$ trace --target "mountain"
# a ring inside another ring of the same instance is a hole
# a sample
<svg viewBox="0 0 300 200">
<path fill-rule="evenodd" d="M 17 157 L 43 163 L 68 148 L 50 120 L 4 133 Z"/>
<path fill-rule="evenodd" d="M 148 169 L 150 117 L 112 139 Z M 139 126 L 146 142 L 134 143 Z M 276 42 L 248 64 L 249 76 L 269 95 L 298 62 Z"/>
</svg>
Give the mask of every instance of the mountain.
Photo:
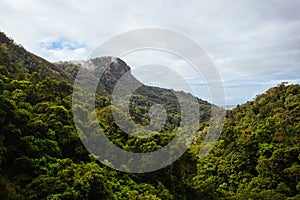
<svg viewBox="0 0 300 200">
<path fill-rule="evenodd" d="M 51 63 L 26 51 L 22 46 L 18 45 L 1 33 L 0 56 L 0 85 L 1 89 L 0 98 L 0 188 L 0 199 L 100 199 L 129 199 L 135 196 L 139 199 L 182 198 L 190 187 L 185 183 L 181 183 L 178 187 L 180 180 L 174 165 L 167 168 L 155 175 L 147 178 L 143 175 L 130 175 L 108 168 L 97 161 L 84 147 L 76 132 L 72 118 L 72 108 L 71 103 L 72 85 L 79 69 L 89 71 L 89 64 L 96 68 L 108 67 L 101 78 L 97 88 L 96 102 L 98 118 L 101 125 L 105 130 L 108 137 L 118 146 L 133 152 L 149 152 L 164 146 L 174 137 L 172 131 L 178 127 L 180 119 L 178 101 L 172 90 L 142 85 L 132 96 L 129 107 L 132 120 L 143 126 L 150 125 L 150 119 L 148 114 L 150 107 L 154 104 L 161 104 L 165 107 L 167 114 L 167 120 L 161 132 L 154 132 L 154 137 L 142 139 L 126 135 L 115 123 L 112 116 L 112 107 L 110 103 L 112 89 L 120 77 L 129 71 L 129 79 L 135 82 L 139 82 L 130 73 L 130 67 L 120 59 L 108 57 L 104 58 L 98 58 L 76 64 L 67 62 Z M 205 124 L 209 116 L 210 104 L 199 99 L 199 109 L 203 114 L 199 120 Z M 181 161 L 180 166 L 188 166 L 188 170 L 195 170 L 194 162 L 185 163 Z M 182 92 L 175 92 L 188 99 L 192 95 Z M 181 194 L 175 191 L 179 188 L 185 192 Z M 187 154 L 187 160 L 195 159 Z M 49 189 L 49 185 L 55 186 Z M 172 184 L 169 183 L 172 178 Z"/>
<path fill-rule="evenodd" d="M 253 100 L 226 111 L 225 124 L 220 138 L 211 152 L 201 160 L 198 155 L 202 139 L 208 131 L 211 104 L 197 98 L 200 114 L 198 136 L 191 147 L 174 163 L 162 169 L 150 173 L 134 174 L 117 171 L 101 163 L 85 149 L 75 129 L 72 111 L 72 96 L 74 80 L 79 70 L 86 71 L 87 75 L 93 75 L 95 68 L 100 70 L 106 68 L 97 86 L 95 102 L 96 106 L 97 121 L 109 139 L 117 146 L 131 152 L 150 152 L 164 147 L 173 139 L 182 117 L 177 96 L 189 98 L 192 94 L 143 85 L 130 96 L 129 110 L 131 119 L 142 126 L 148 126 L 151 122 L 148 112 L 152 105 L 159 104 L 166 108 L 167 121 L 161 130 L 153 130 L 153 137 L 145 138 L 129 136 L 116 124 L 112 111 L 116 107 L 110 103 L 114 85 L 127 73 L 129 81 L 140 83 L 130 73 L 130 67 L 120 59 L 111 57 L 92 59 L 88 61 L 73 63 L 67 62 L 51 63 L 29 52 L 6 37 L 4 33 L 0 33 L 0 180 L 0 199 L 144 199 L 276 199 L 300 199 L 300 149 L 299 144 L 300 132 L 300 86 L 283 83 L 258 96 Z M 78 106 L 83 116 L 87 117 L 89 113 L 84 107 L 84 101 L 82 106 Z M 86 126 L 85 121 L 81 120 L 82 128 Z M 117 114 L 124 115 L 123 111 L 119 109 Z"/>
<path fill-rule="evenodd" d="M 187 99 L 195 98 L 199 105 L 200 119 L 201 123 L 209 119 L 210 115 L 211 104 L 198 98 L 193 97 L 191 94 L 185 92 L 144 85 L 133 76 L 130 68 L 125 62 L 118 58 L 110 57 L 103 57 L 101 58 L 95 58 L 87 61 L 75 62 L 62 62 L 56 63 L 56 66 L 70 73 L 75 78 L 79 70 L 94 71 L 90 74 L 103 71 L 98 85 L 96 98 L 97 108 L 102 108 L 110 105 L 111 97 L 115 86 L 121 77 L 125 74 L 127 75 L 126 82 L 127 87 L 130 85 L 139 85 L 139 88 L 131 95 L 130 107 L 131 117 L 137 122 L 143 122 L 149 123 L 148 111 L 153 104 L 159 104 L 164 106 L 167 111 L 167 123 L 163 130 L 166 131 L 170 131 L 179 125 L 180 117 L 180 106 L 177 97 L 181 96 Z"/>
<path fill-rule="evenodd" d="M 214 149 L 206 158 L 200 161 L 197 175 L 194 179 L 196 187 L 204 193 L 210 194 L 205 199 L 300 199 L 300 183 L 299 185 L 300 176 L 300 86 L 282 83 L 277 86 L 256 97 L 254 101 L 250 101 L 231 110 L 227 110 L 227 116 L 221 137 Z"/>
</svg>

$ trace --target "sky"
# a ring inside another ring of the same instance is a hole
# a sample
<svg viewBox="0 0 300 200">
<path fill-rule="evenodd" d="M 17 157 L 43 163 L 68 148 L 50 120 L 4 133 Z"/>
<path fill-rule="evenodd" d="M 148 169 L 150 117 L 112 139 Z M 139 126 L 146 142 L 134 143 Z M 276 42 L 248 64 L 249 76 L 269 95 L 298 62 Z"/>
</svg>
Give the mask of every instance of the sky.
<svg viewBox="0 0 300 200">
<path fill-rule="evenodd" d="M 215 65 L 224 85 L 227 105 L 241 104 L 252 99 L 258 94 L 284 81 L 296 84 L 300 84 L 300 0 L 270 0 L 266 1 L 252 0 L 226 0 L 222 1 L 212 0 L 208 1 L 196 0 L 155 0 L 151 1 L 115 0 L 106 1 L 102 0 L 91 0 L 87 1 L 79 0 L 54 0 L 50 1 L 30 0 L 25 1 L 17 0 L 0 0 L 0 31 L 4 32 L 28 50 L 52 62 L 72 60 L 82 60 L 87 59 L 92 51 L 98 46 L 112 37 L 126 31 L 142 28 L 162 28 L 176 31 L 190 38 L 202 47 Z M 123 58 L 132 69 L 138 79 L 143 79 L 143 73 L 134 72 L 137 66 L 151 61 L 160 62 L 178 70 L 195 90 L 195 95 L 209 101 L 209 93 L 204 91 L 205 87 L 201 78 L 193 74 L 187 64 L 172 55 L 148 51 L 134 53 Z M 162 76 L 167 79 L 167 73 Z"/>
</svg>

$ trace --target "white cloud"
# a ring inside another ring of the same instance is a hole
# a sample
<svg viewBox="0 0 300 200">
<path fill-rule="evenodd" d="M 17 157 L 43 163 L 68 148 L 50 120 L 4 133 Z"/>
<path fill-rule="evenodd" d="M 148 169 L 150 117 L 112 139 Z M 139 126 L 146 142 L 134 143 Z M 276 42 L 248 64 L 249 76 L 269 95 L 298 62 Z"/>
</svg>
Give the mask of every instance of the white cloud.
<svg viewBox="0 0 300 200">
<path fill-rule="evenodd" d="M 215 64 L 225 83 L 227 93 L 231 95 L 229 104 L 241 103 L 247 99 L 252 92 L 262 92 L 266 88 L 258 85 L 250 86 L 246 84 L 250 81 L 258 84 L 270 81 L 274 83 L 284 80 L 299 80 L 300 68 L 300 1 L 294 0 L 276 1 L 278 0 L 262 1 L 257 0 L 241 1 L 237 0 L 211 1 L 196 0 L 186 1 L 181 0 L 175 1 L 170 0 L 162 1 L 157 0 L 153 1 L 111 0 L 112 1 L 96 0 L 87 1 L 79 0 L 70 1 L 62 0 L 45 1 L 31 0 L 26 1 L 16 0 L 1 0 L 0 5 L 0 29 L 30 51 L 51 61 L 82 59 L 87 58 L 90 52 L 104 41 L 121 32 L 144 27 L 155 27 L 173 29 L 186 35 L 203 46 Z M 54 42 L 60 39 L 82 45 L 74 48 L 67 47 L 52 49 L 46 48 L 41 44 L 46 41 Z M 174 69 L 180 70 L 184 69 L 182 61 L 174 59 L 171 65 Z M 186 73 L 187 78 L 194 73 L 182 70 L 178 73 Z M 243 91 L 249 91 L 246 96 Z M 240 99 L 237 94 L 243 94 Z"/>
</svg>

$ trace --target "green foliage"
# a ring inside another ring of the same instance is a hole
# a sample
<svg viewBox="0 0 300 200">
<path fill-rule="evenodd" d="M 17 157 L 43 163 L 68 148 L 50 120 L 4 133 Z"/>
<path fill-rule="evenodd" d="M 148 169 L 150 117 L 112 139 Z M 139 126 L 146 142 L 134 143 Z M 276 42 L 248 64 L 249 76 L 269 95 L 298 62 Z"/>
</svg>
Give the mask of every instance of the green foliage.
<svg viewBox="0 0 300 200">
<path fill-rule="evenodd" d="M 280 84 L 276 87 L 270 89 L 264 94 L 257 96 L 255 100 L 240 106 L 228 112 L 226 121 L 221 138 L 211 154 L 199 162 L 198 174 L 194 179 L 196 188 L 202 189 L 207 187 L 211 193 L 217 195 L 213 198 L 254 199 L 280 199 L 295 198 L 300 193 L 297 189 L 297 185 L 299 181 L 299 166 L 300 162 L 299 158 L 300 152 L 299 140 L 300 136 L 298 127 L 300 120 L 299 116 L 300 102 L 300 86 Z"/>
<path fill-rule="evenodd" d="M 85 149 L 75 130 L 72 120 L 71 109 L 72 77 L 74 78 L 78 69 L 78 65 L 60 64 L 52 64 L 28 52 L 1 33 L 0 38 L 0 84 L 1 88 L 0 101 L 0 199 L 174 199 L 186 196 L 179 191 L 188 191 L 191 187 L 186 183 L 180 183 L 180 176 L 185 175 L 190 176 L 191 171 L 195 172 L 195 166 L 189 157 L 153 177 L 149 176 L 120 173 L 96 162 L 94 157 Z M 97 97 L 96 102 L 98 106 L 98 114 L 100 125 L 105 129 L 108 136 L 121 147 L 129 151 L 144 152 L 152 151 L 160 148 L 168 143 L 175 134 L 170 133 L 176 126 L 180 117 L 171 106 L 168 110 L 168 124 L 165 128 L 168 133 L 154 133 L 153 139 L 143 139 L 135 137 L 127 137 L 114 122 L 111 112 L 110 99 L 110 93 L 113 85 L 123 73 L 129 70 L 128 66 L 120 59 L 121 71 L 115 66 L 111 66 L 110 70 L 102 80 L 103 82 L 99 86 L 102 95 Z M 170 91 L 164 89 L 144 87 L 131 102 L 135 102 L 132 106 L 132 116 L 135 121 L 145 125 L 149 122 L 148 113 L 151 104 L 160 103 L 176 105 L 175 97 L 171 95 Z M 89 114 L 80 106 L 74 109 L 81 109 L 83 114 L 83 127 Z M 185 165 L 190 167 L 185 169 Z"/>
<path fill-rule="evenodd" d="M 30 53 L 0 32 L 0 185 L 0 199 L 155 199 L 290 199 L 300 199 L 300 193 L 300 131 L 300 86 L 281 84 L 256 97 L 256 99 L 227 112 L 226 122 L 220 139 L 212 151 L 203 159 L 198 158 L 199 149 L 215 145 L 210 143 L 203 147 L 201 141 L 208 129 L 210 113 L 210 104 L 199 99 L 200 123 L 197 139 L 186 153 L 171 165 L 155 172 L 140 174 L 130 174 L 118 172 L 100 163 L 85 149 L 73 125 L 71 105 L 72 82 L 81 64 L 62 63 L 52 64 Z M 105 72 L 98 86 L 96 100 L 98 121 L 90 122 L 88 112 L 81 104 L 74 107 L 82 113 L 80 122 L 83 129 L 89 124 L 99 124 L 109 139 L 121 148 L 133 152 L 149 152 L 162 148 L 172 140 L 179 125 L 181 115 L 178 100 L 172 91 L 155 87 L 142 86 L 131 96 L 129 109 L 131 120 L 142 126 L 150 124 L 149 110 L 153 104 L 160 104 L 166 109 L 167 121 L 160 132 L 151 132 L 154 136 L 147 138 L 130 136 L 122 131 L 115 122 L 112 113 L 113 108 L 121 116 L 125 116 L 123 112 L 110 105 L 111 93 L 114 85 L 122 75 L 130 70 L 126 63 L 118 59 Z M 96 64 L 110 62 L 109 58 L 90 60 Z M 134 133 L 138 136 L 144 130 L 137 129 Z M 176 94 L 189 96 L 181 91 Z M 91 134 L 96 133 L 93 128 Z"/>
</svg>

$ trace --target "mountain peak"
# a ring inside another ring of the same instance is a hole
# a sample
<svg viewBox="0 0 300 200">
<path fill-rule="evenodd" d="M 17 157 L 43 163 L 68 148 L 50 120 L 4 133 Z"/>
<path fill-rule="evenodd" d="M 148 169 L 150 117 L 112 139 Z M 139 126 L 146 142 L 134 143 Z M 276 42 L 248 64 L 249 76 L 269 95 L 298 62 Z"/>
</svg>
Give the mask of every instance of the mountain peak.
<svg viewBox="0 0 300 200">
<path fill-rule="evenodd" d="M 107 56 L 106 57 L 94 58 L 87 61 L 88 65 L 92 64 L 92 67 L 96 69 L 93 70 L 101 70 L 105 69 L 105 72 L 103 73 L 107 74 L 108 73 L 112 75 L 117 79 L 121 78 L 124 74 L 130 71 L 130 67 L 123 61 L 119 58 L 115 57 Z"/>
</svg>

